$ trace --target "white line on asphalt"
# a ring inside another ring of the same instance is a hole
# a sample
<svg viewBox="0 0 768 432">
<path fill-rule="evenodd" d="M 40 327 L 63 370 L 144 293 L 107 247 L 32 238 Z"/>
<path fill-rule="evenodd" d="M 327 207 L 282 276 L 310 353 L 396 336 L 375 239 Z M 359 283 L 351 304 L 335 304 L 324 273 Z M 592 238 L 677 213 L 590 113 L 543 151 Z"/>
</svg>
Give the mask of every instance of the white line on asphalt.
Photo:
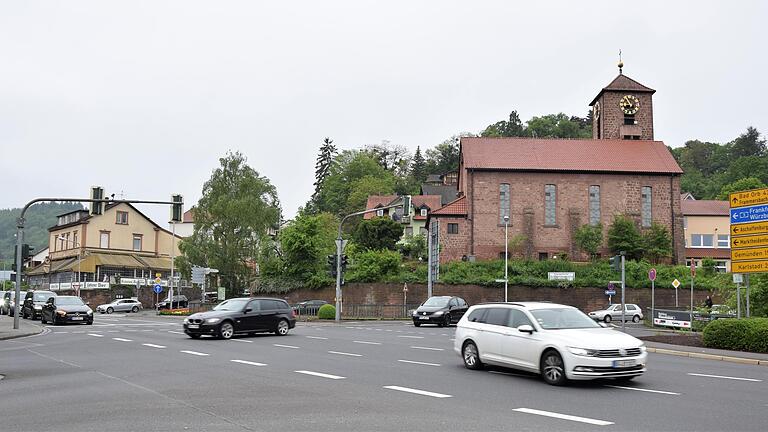
<svg viewBox="0 0 768 432">
<path fill-rule="evenodd" d="M 518 408 L 512 410 L 514 411 L 544 416 L 561 419 L 585 423 L 602 426 L 610 425 L 614 424 L 613 422 L 569 415 L 533 409 L 525 408 Z"/>
<path fill-rule="evenodd" d="M 136 332 L 139 330 L 131 329 L 127 329 L 123 331 L 130 332 Z"/>
<path fill-rule="evenodd" d="M 96 337 L 104 337 L 104 335 L 99 334 L 89 333 L 88 335 Z"/>
<path fill-rule="evenodd" d="M 432 366 L 441 366 L 440 364 L 424 362 L 415 361 L 405 360 L 398 360 L 398 362 L 408 363 L 413 364 L 425 365 Z"/>
<path fill-rule="evenodd" d="M 262 363 L 255 362 L 243 360 L 231 360 L 231 362 L 250 365 L 255 366 L 266 366 L 266 364 Z"/>
<path fill-rule="evenodd" d="M 382 343 L 376 342 L 364 341 L 360 341 L 354 340 L 353 343 L 363 344 L 376 345 L 382 345 Z"/>
<path fill-rule="evenodd" d="M 433 397 L 440 398 L 449 398 L 453 396 L 451 395 L 438 393 L 421 390 L 403 387 L 397 386 L 384 386 L 383 388 L 399 391 L 416 394 Z"/>
<path fill-rule="evenodd" d="M 112 338 L 113 340 L 126 342 L 130 342 L 133 340 L 121 338 Z"/>
<path fill-rule="evenodd" d="M 109 333 L 115 333 L 120 331 L 112 330 L 114 331 L 106 331 Z"/>
<path fill-rule="evenodd" d="M 294 349 L 298 349 L 301 347 L 288 345 L 277 344 L 273 344 L 273 346 L 277 347 L 288 348 Z"/>
<path fill-rule="evenodd" d="M 416 349 L 424 350 L 437 351 L 444 351 L 444 349 L 442 348 L 423 347 L 419 346 L 412 346 L 409 348 Z"/>
<path fill-rule="evenodd" d="M 362 355 L 360 354 L 349 353 L 343 352 L 332 351 L 328 351 L 328 353 L 340 355 L 350 356 L 355 357 L 362 357 Z"/>
<path fill-rule="evenodd" d="M 403 338 L 409 338 L 418 339 L 422 339 L 425 337 L 421 336 L 405 336 L 401 335 L 396 337 Z"/>
<path fill-rule="evenodd" d="M 348 326 L 344 328 L 351 329 L 357 329 L 357 327 L 349 326 Z"/>
<path fill-rule="evenodd" d="M 639 388 L 631 387 L 620 386 L 610 385 L 606 385 L 606 387 L 629 390 L 640 391 L 644 392 L 655 393 L 671 395 L 680 395 L 680 393 L 656 390 Z"/>
<path fill-rule="evenodd" d="M 762 382 L 762 380 L 758 379 L 745 378 L 735 377 L 724 376 L 714 375 L 703 374 L 693 373 L 688 373 L 688 375 L 694 376 L 707 377 L 714 378 L 727 379 L 743 381 L 758 382 Z"/>
<path fill-rule="evenodd" d="M 159 345 L 147 343 L 143 343 L 142 345 L 154 348 L 166 348 L 166 346 Z"/>
<path fill-rule="evenodd" d="M 71 333 L 76 334 L 81 334 L 86 332 L 83 331 L 74 331 Z"/>
<path fill-rule="evenodd" d="M 450 341 L 455 341 L 455 338 L 449 338 Z"/>
<path fill-rule="evenodd" d="M 296 373 L 298 373 L 315 376 L 331 379 L 344 379 L 345 377 L 334 375 L 317 372 L 302 370 L 297 370 Z"/>
<path fill-rule="evenodd" d="M 184 334 L 183 332 L 173 331 L 168 331 L 169 333 L 178 334 Z"/>
<path fill-rule="evenodd" d="M 305 336 L 308 338 L 313 339 L 326 340 L 329 338 L 325 337 L 309 336 Z"/>
<path fill-rule="evenodd" d="M 230 339 L 229 341 L 237 342 L 252 343 L 254 342 L 250 340 L 238 339 Z"/>
<path fill-rule="evenodd" d="M 179 352 L 184 353 L 199 356 L 209 356 L 209 354 L 205 353 L 198 352 L 192 351 L 182 350 Z"/>
</svg>

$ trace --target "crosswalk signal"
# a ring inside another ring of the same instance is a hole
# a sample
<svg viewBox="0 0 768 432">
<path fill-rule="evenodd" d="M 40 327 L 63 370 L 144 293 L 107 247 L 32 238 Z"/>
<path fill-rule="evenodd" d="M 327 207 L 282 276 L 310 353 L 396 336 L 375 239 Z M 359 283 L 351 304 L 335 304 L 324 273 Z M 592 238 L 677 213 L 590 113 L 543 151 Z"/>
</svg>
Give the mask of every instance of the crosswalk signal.
<svg viewBox="0 0 768 432">
<path fill-rule="evenodd" d="M 327 258 L 327 262 L 330 268 L 329 272 L 328 273 L 331 277 L 335 279 L 337 276 L 337 263 L 338 263 L 337 259 L 337 255 L 333 254 L 335 255 L 328 255 Z"/>
<path fill-rule="evenodd" d="M 621 270 L 621 257 L 620 255 L 616 255 L 609 258 L 609 262 L 613 271 L 618 272 L 622 271 Z"/>
<path fill-rule="evenodd" d="M 91 189 L 90 199 L 95 200 L 100 200 L 104 199 L 104 189 L 99 186 L 93 186 Z M 91 202 L 90 209 L 90 215 L 100 215 L 103 213 L 103 209 L 104 203 L 102 202 Z"/>
<path fill-rule="evenodd" d="M 171 210 L 171 222 L 177 223 L 182 222 L 183 208 L 183 195 L 172 195 L 172 202 L 173 202 Z"/>
</svg>

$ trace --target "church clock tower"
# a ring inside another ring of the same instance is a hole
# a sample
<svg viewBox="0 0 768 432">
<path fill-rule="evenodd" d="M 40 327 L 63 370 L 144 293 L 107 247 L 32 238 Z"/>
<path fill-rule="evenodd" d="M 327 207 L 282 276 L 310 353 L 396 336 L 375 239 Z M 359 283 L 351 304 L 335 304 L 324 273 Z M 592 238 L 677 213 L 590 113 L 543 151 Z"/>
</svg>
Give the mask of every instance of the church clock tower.
<svg viewBox="0 0 768 432">
<path fill-rule="evenodd" d="M 620 73 L 613 81 L 600 91 L 590 104 L 593 112 L 593 123 L 592 127 L 594 139 L 654 140 L 652 96 L 655 91 L 624 75 L 622 71 L 624 63 L 618 62 Z"/>
</svg>

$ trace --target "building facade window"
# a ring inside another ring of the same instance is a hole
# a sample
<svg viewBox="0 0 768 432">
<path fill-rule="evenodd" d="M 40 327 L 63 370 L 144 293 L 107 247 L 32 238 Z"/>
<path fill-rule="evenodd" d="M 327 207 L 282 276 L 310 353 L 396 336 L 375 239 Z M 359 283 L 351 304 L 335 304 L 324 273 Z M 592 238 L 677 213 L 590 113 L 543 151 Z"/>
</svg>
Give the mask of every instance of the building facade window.
<svg viewBox="0 0 768 432">
<path fill-rule="evenodd" d="M 108 232 L 101 232 L 100 235 L 100 248 L 107 249 L 109 248 L 110 238 L 110 233 Z"/>
<path fill-rule="evenodd" d="M 384 215 L 384 210 L 382 209 L 378 209 L 376 212 L 376 216 L 380 217 Z"/>
<path fill-rule="evenodd" d="M 596 185 L 589 186 L 589 215 L 590 225 L 595 226 L 600 223 L 601 216 L 600 211 L 601 211 L 600 204 L 600 186 Z"/>
<path fill-rule="evenodd" d="M 717 234 L 717 247 L 720 248 L 729 248 L 730 246 L 730 235 L 726 234 L 725 235 L 721 234 Z"/>
<path fill-rule="evenodd" d="M 72 244 L 73 247 L 79 247 L 81 246 L 78 241 L 78 231 L 73 231 L 73 235 Z"/>
<path fill-rule="evenodd" d="M 715 260 L 715 268 L 716 272 L 724 273 L 727 272 L 727 266 L 726 261 L 721 260 L 717 260 L 716 262 Z"/>
<path fill-rule="evenodd" d="M 545 213 L 544 224 L 547 226 L 556 226 L 556 185 L 549 184 L 545 186 Z"/>
<path fill-rule="evenodd" d="M 141 251 L 142 249 L 142 240 L 143 236 L 139 234 L 134 234 L 133 237 L 133 250 L 136 251 Z"/>
<path fill-rule="evenodd" d="M 642 227 L 646 228 L 651 226 L 652 222 L 652 188 L 649 186 L 643 186 L 641 193 L 641 219 Z"/>
<path fill-rule="evenodd" d="M 425 208 L 421 208 L 423 209 L 420 209 L 420 214 L 422 217 L 426 217 L 428 212 L 429 211 Z"/>
<path fill-rule="evenodd" d="M 128 212 L 118 211 L 116 213 L 116 224 L 127 225 L 128 223 Z"/>
<path fill-rule="evenodd" d="M 505 217 L 509 218 L 510 212 L 510 185 L 505 183 L 500 184 L 499 193 L 499 224 L 505 224 L 504 219 Z"/>
<path fill-rule="evenodd" d="M 715 246 L 713 246 L 714 240 L 714 234 L 691 234 L 691 247 L 706 248 L 711 248 Z"/>
<path fill-rule="evenodd" d="M 447 233 L 450 234 L 458 234 L 459 230 L 458 223 L 448 223 L 447 226 Z"/>
</svg>

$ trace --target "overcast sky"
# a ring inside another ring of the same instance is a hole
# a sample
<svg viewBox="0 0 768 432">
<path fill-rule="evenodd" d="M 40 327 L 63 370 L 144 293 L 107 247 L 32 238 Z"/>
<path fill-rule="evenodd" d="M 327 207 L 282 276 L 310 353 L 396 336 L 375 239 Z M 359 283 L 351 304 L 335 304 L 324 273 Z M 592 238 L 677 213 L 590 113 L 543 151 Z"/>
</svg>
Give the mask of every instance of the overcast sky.
<svg viewBox="0 0 768 432">
<path fill-rule="evenodd" d="M 3 180 L 0 208 L 19 207 L 38 196 L 87 196 L 89 186 L 98 184 L 124 198 L 165 200 L 173 193 L 184 194 L 187 208 L 198 200 L 204 183 L 229 149 L 244 152 L 250 165 L 276 185 L 287 219 L 311 196 L 316 152 L 324 137 L 331 137 L 342 150 L 387 141 L 412 149 L 431 147 L 462 130 L 475 132 L 517 110 L 522 118 L 556 112 L 584 116 L 593 97 L 616 76 L 618 50 L 623 52 L 625 74 L 656 90 L 654 101 L 656 139 L 676 147 L 693 138 L 725 143 L 751 125 L 768 134 L 768 57 L 766 53 L 768 7 L 765 2 L 655 1 L 350 1 L 60 1 L 0 0 L 0 172 Z M 168 209 L 143 209 L 165 226 Z"/>
</svg>

